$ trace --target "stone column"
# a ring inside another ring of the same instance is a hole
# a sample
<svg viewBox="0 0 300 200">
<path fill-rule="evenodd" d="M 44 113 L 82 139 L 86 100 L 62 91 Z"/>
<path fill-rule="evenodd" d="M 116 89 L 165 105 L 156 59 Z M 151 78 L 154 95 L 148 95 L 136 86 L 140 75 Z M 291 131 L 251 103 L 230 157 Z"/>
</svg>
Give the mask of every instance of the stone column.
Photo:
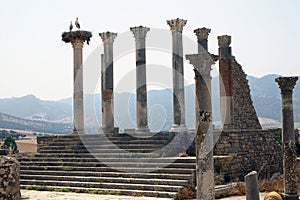
<svg viewBox="0 0 300 200">
<path fill-rule="evenodd" d="M 183 28 L 186 24 L 187 20 L 180 19 L 176 18 L 178 19 L 167 20 L 167 24 L 169 25 L 172 32 L 172 50 L 173 56 L 172 54 L 173 82 L 173 126 L 171 130 L 176 132 L 181 131 L 186 131 L 185 118 L 185 108 L 184 85 L 184 80 L 183 57 L 183 53 L 182 34 Z"/>
<path fill-rule="evenodd" d="M 103 66 L 105 66 L 104 61 L 104 54 L 102 54 L 100 55 L 101 59 L 100 62 L 101 60 L 101 104 L 102 120 L 102 128 L 105 123 L 105 117 L 103 113 L 104 109 L 104 100 L 103 96 L 104 92 L 104 82 L 103 80 L 105 67 Z"/>
<path fill-rule="evenodd" d="M 105 32 L 103 33 L 99 33 L 99 34 L 102 39 L 104 46 L 104 59 L 103 80 L 102 79 L 103 84 L 102 103 L 103 101 L 102 109 L 103 107 L 102 114 L 102 128 L 105 133 L 108 133 L 115 132 L 114 123 L 114 115 L 113 94 L 113 42 L 117 35 L 116 33 L 109 32 Z"/>
<path fill-rule="evenodd" d="M 136 133 L 144 133 L 149 131 L 148 125 L 147 102 L 147 97 L 146 76 L 146 58 L 145 41 L 146 35 L 150 28 L 149 28 L 141 26 L 137 27 L 133 27 L 129 29 L 132 31 L 135 38 L 136 50 L 136 122 L 137 124 Z"/>
<path fill-rule="evenodd" d="M 296 154 L 295 137 L 294 127 L 293 110 L 293 89 L 296 84 L 298 77 L 280 77 L 274 80 L 278 83 L 281 90 L 282 108 L 282 128 L 283 150 L 283 162 L 284 184 L 284 200 L 298 200 L 299 196 L 297 193 L 297 176 L 295 171 L 297 162 Z"/>
<path fill-rule="evenodd" d="M 220 101 L 221 117 L 221 121 L 223 126 L 223 130 L 230 129 L 231 121 L 232 123 L 233 100 L 233 68 L 231 60 L 232 58 L 231 48 L 230 46 L 231 40 L 231 36 L 225 35 L 218 37 L 219 53 L 219 57 L 220 89 Z"/>
<path fill-rule="evenodd" d="M 71 42 L 73 47 L 74 57 L 74 84 L 73 107 L 73 122 L 74 126 L 73 133 L 75 133 L 79 134 L 84 133 L 84 102 L 83 97 L 84 99 L 83 88 L 83 66 L 82 51 L 84 43 L 86 40 L 88 44 L 92 36 L 91 32 L 85 31 L 71 31 L 69 32 L 64 32 L 62 35 L 62 40 L 67 43 Z"/>
<path fill-rule="evenodd" d="M 211 69 L 211 66 L 214 62 L 216 58 L 215 56 L 211 55 L 207 52 L 207 45 L 200 48 L 200 52 L 197 54 L 186 55 L 186 59 L 190 61 L 194 68 L 195 76 L 195 87 L 196 99 L 195 103 L 196 115 L 196 136 L 195 140 L 196 148 L 196 172 L 197 194 L 197 200 L 213 200 L 215 195 L 214 190 L 214 175 L 213 152 L 213 141 L 212 118 L 212 111 L 211 88 L 211 77 L 210 73 Z M 207 40 L 208 35 L 210 31 L 209 29 L 204 29 L 200 30 L 198 28 L 196 34 L 199 40 Z"/>
</svg>

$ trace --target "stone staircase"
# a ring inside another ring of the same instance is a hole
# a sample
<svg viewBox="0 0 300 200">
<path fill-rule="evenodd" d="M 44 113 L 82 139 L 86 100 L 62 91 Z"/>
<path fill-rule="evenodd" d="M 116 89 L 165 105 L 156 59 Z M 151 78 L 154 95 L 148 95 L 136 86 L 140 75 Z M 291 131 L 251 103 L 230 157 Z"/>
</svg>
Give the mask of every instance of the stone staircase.
<svg viewBox="0 0 300 200">
<path fill-rule="evenodd" d="M 177 192 L 185 186 L 194 185 L 195 157 L 178 157 L 179 152 L 184 152 L 180 149 L 182 137 L 176 141 L 175 133 L 161 132 L 153 136 L 143 137 L 135 137 L 127 134 L 109 135 L 100 134 L 94 135 L 70 135 L 38 137 L 38 152 L 20 159 L 21 167 L 21 187 L 29 189 L 40 189 L 69 191 L 80 192 L 87 192 L 101 194 L 132 195 L 137 196 L 164 197 L 174 197 Z"/>
</svg>

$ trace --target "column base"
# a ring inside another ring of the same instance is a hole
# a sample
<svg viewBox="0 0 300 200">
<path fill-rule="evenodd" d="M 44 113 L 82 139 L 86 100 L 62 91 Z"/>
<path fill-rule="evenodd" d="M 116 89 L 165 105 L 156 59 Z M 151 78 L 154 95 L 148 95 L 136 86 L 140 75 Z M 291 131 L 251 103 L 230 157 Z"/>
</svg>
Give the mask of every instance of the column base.
<svg viewBox="0 0 300 200">
<path fill-rule="evenodd" d="M 284 200 L 299 200 L 299 194 L 285 194 L 283 193 L 282 195 Z"/>
<path fill-rule="evenodd" d="M 187 132 L 188 130 L 185 124 L 180 125 L 174 124 L 173 124 L 171 129 L 170 132 Z"/>
<path fill-rule="evenodd" d="M 99 130 L 100 133 L 109 134 L 118 134 L 119 132 L 119 127 L 101 127 Z"/>
<path fill-rule="evenodd" d="M 151 130 L 147 127 L 142 127 L 144 128 L 136 128 L 135 131 L 136 134 L 140 134 L 149 133 L 150 131 Z"/>
<path fill-rule="evenodd" d="M 74 130 L 73 129 L 72 134 L 77 135 L 85 134 L 85 131 L 83 130 Z"/>
</svg>

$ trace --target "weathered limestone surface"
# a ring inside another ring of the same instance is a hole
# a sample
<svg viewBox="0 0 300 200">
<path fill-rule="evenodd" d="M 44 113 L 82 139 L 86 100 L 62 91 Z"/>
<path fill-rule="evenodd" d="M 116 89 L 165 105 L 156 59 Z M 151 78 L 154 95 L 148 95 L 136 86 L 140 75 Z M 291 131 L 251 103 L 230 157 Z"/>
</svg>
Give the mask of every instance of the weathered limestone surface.
<svg viewBox="0 0 300 200">
<path fill-rule="evenodd" d="M 259 195 L 258 185 L 257 176 L 257 172 L 255 171 L 253 171 L 249 173 L 245 176 L 246 190 L 246 200 L 260 200 Z"/>
<path fill-rule="evenodd" d="M 250 93 L 250 89 L 248 84 L 248 80 L 246 79 L 246 75 L 242 69 L 242 67 L 236 60 L 232 55 L 230 45 L 231 41 L 231 37 L 227 35 L 218 37 L 219 51 L 219 61 L 220 83 L 220 98 L 221 118 L 223 126 L 223 130 L 261 130 L 261 126 L 260 124 L 254 108 Z"/>
<path fill-rule="evenodd" d="M 272 132 L 277 132 L 278 129 L 271 130 L 252 130 L 246 131 L 222 131 L 221 134 L 216 131 L 215 131 L 214 135 L 220 134 L 220 136 L 217 141 L 214 150 L 214 155 L 219 156 L 232 156 L 232 164 L 225 168 L 215 169 L 217 174 L 224 174 L 225 181 L 234 180 L 236 177 L 243 181 L 245 173 L 252 171 L 257 171 L 259 179 L 267 178 L 271 178 L 274 173 L 283 173 L 283 164 L 282 160 L 283 154 L 281 145 L 277 142 L 275 140 L 272 135 Z"/>
<path fill-rule="evenodd" d="M 149 28 L 141 26 L 137 27 L 133 27 L 129 29 L 132 31 L 135 38 L 136 52 L 136 121 L 137 125 L 136 132 L 139 132 L 144 133 L 148 131 L 149 131 L 148 125 L 147 98 L 146 75 L 146 56 L 145 41 L 146 35 L 150 28 Z"/>
<path fill-rule="evenodd" d="M 113 97 L 114 93 L 113 91 L 114 87 L 113 80 L 113 43 L 118 34 L 110 32 L 105 32 L 103 33 L 99 33 L 99 34 L 102 39 L 104 46 L 104 69 L 102 69 L 103 73 L 103 77 L 102 84 L 103 82 L 102 101 L 103 102 L 102 109 L 102 127 L 104 132 L 114 132 L 114 110 Z"/>
<path fill-rule="evenodd" d="M 18 161 L 13 158 L 5 156 L 0 156 L 0 199 L 7 200 L 19 200 L 21 199 L 20 186 L 20 180 L 19 182 L 20 176 L 20 166 L 18 162 Z"/>
<path fill-rule="evenodd" d="M 173 79 L 173 126 L 171 130 L 172 131 L 179 131 L 186 130 L 185 119 L 185 108 L 184 85 L 184 80 L 183 57 L 183 53 L 182 34 L 183 28 L 186 24 L 187 20 L 180 19 L 176 18 L 178 19 L 167 20 L 167 23 L 170 27 L 171 32 L 172 30 L 172 53 L 173 53 L 172 57 Z"/>
<path fill-rule="evenodd" d="M 84 43 L 85 42 L 89 43 L 90 39 L 92 36 L 91 32 L 85 31 L 71 31 L 69 32 L 64 32 L 62 35 L 62 40 L 67 43 L 72 43 L 74 55 L 74 80 L 73 78 L 74 83 L 73 88 L 74 86 L 73 101 L 73 122 L 74 126 L 73 133 L 83 133 L 84 131 L 84 102 L 83 97 L 84 99 L 83 90 L 83 66 L 82 51 Z"/>
<path fill-rule="evenodd" d="M 299 77 L 280 77 L 275 80 L 278 83 L 281 90 L 282 108 L 282 127 L 283 149 L 283 163 L 284 185 L 284 198 L 287 200 L 298 200 L 299 196 L 297 193 L 297 178 L 296 171 L 297 159 L 296 154 L 295 135 L 294 130 L 293 107 L 293 90 Z"/>
<path fill-rule="evenodd" d="M 207 39 L 210 29 L 203 28 L 195 30 L 198 40 L 198 54 L 186 55 L 186 59 L 190 61 L 194 68 L 195 76 L 195 83 L 196 103 L 195 107 L 196 117 L 196 136 L 195 140 L 196 148 L 196 172 L 197 194 L 197 200 L 213 200 L 215 196 L 214 189 L 214 173 L 213 150 L 213 142 L 212 119 L 212 111 L 211 78 L 210 74 L 211 66 L 214 62 L 211 56 L 207 51 Z M 205 46 L 200 46 L 203 44 Z"/>
</svg>

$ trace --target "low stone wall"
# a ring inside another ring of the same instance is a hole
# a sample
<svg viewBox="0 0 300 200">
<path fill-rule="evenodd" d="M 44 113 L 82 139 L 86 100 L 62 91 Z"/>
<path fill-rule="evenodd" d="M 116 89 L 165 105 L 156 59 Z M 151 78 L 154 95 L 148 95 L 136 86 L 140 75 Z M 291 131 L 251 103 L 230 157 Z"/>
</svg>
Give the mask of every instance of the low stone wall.
<svg viewBox="0 0 300 200">
<path fill-rule="evenodd" d="M 21 199 L 20 186 L 20 180 L 19 182 L 20 176 L 20 166 L 18 162 L 13 158 L 5 156 L 0 156 L 0 199 L 11 200 L 19 200 Z"/>
<path fill-rule="evenodd" d="M 214 155 L 221 156 L 232 156 L 232 164 L 227 168 L 223 168 L 222 174 L 224 174 L 227 181 L 232 180 L 236 178 L 243 180 L 245 175 L 250 172 L 254 170 L 258 172 L 259 179 L 265 178 L 269 178 L 275 173 L 282 173 L 282 158 L 283 154 L 282 152 L 281 145 L 273 138 L 272 133 L 273 130 L 259 130 L 255 131 L 222 131 L 215 146 Z"/>
</svg>

